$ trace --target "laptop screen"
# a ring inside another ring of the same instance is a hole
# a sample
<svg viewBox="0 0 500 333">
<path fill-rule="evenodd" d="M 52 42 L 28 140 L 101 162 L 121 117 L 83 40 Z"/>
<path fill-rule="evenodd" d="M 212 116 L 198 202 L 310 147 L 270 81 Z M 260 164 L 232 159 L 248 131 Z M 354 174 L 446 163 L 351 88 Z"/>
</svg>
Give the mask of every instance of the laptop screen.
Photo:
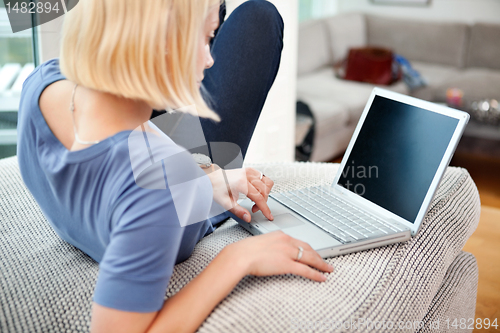
<svg viewBox="0 0 500 333">
<path fill-rule="evenodd" d="M 351 191 L 403 218 L 410 222 L 414 223 L 421 206 L 442 159 L 460 120 L 380 96 L 375 97 L 339 179 L 338 184 Z"/>
</svg>

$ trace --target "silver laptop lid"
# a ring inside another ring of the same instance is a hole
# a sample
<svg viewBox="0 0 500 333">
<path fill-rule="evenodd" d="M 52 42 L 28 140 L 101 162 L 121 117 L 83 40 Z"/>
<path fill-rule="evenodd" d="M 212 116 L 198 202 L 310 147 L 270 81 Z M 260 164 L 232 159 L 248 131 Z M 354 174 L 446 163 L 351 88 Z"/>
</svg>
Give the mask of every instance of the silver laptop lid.
<svg viewBox="0 0 500 333">
<path fill-rule="evenodd" d="M 376 87 L 372 92 L 349 144 L 333 184 L 336 190 L 359 204 L 388 218 L 402 223 L 410 228 L 412 235 L 416 234 L 427 211 L 441 179 L 448 165 L 468 121 L 470 117 L 467 113 L 382 89 Z"/>
</svg>

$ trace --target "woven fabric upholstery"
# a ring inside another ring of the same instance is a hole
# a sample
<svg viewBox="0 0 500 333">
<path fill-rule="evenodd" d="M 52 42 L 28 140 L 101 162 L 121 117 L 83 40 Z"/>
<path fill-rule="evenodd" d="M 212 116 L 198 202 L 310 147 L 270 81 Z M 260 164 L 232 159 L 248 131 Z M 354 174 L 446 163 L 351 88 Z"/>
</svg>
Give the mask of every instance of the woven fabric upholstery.
<svg viewBox="0 0 500 333">
<path fill-rule="evenodd" d="M 448 270 L 442 284 L 431 305 L 428 312 L 422 321 L 424 327 L 418 332 L 453 332 L 458 331 L 463 332 L 467 330 L 457 329 L 451 326 L 455 318 L 460 325 L 461 318 L 465 319 L 468 327 L 471 323 L 469 319 L 475 320 L 475 306 L 477 293 L 477 289 L 470 287 L 477 285 L 478 277 L 478 266 L 475 258 L 471 253 L 463 252 L 457 256 Z M 447 319 L 450 322 L 446 323 Z"/>
<path fill-rule="evenodd" d="M 408 242 L 328 259 L 336 268 L 325 283 L 316 283 L 297 276 L 245 277 L 200 327 L 200 332 L 280 332 L 291 331 L 300 326 L 305 328 L 296 330 L 306 332 L 308 323 L 355 320 L 359 319 L 400 321 L 431 320 L 453 314 L 469 313 L 474 308 L 477 285 L 477 267 L 472 257 L 460 251 L 478 223 L 480 209 L 478 192 L 466 169 L 448 168 L 419 234 Z M 98 272 L 98 265 L 79 250 L 59 239 L 50 227 L 33 198 L 21 181 L 16 158 L 0 160 L 0 255 L 2 259 L 0 265 L 0 332 L 86 332 L 89 328 L 92 295 Z M 247 232 L 230 219 L 212 234 L 198 243 L 191 258 L 176 266 L 166 294 L 170 296 L 177 292 L 206 266 L 224 246 L 249 236 Z M 275 181 L 274 192 L 314 185 L 331 183 L 338 165 L 314 163 L 286 163 L 255 166 Z M 361 327 L 357 331 L 377 331 Z"/>
</svg>

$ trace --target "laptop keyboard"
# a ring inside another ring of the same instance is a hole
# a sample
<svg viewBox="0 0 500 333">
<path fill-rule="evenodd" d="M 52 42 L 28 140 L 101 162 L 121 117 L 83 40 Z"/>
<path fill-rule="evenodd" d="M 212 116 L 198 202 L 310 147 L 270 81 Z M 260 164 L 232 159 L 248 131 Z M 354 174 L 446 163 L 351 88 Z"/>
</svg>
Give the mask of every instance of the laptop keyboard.
<svg viewBox="0 0 500 333">
<path fill-rule="evenodd" d="M 334 195 L 330 186 L 317 186 L 288 192 L 271 194 L 270 196 L 287 207 L 291 209 L 322 229 L 327 232 L 342 243 L 348 243 L 373 237 L 381 236 L 405 230 L 407 228 L 390 224 L 358 208 Z"/>
</svg>

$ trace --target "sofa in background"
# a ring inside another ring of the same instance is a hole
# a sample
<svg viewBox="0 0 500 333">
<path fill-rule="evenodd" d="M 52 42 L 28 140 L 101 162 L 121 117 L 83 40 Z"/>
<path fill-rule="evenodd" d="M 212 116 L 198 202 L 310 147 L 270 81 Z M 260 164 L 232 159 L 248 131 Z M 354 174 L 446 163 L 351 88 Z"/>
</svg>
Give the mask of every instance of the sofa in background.
<svg viewBox="0 0 500 333">
<path fill-rule="evenodd" d="M 389 48 L 408 59 L 412 65 L 428 82 L 428 86 L 410 91 L 402 81 L 384 88 L 434 102 L 445 102 L 447 88 L 459 88 L 463 90 L 465 102 L 486 98 L 495 98 L 500 101 L 500 25 L 481 23 L 470 25 L 463 23 L 446 23 L 431 21 L 400 19 L 357 13 L 350 13 L 302 23 L 299 29 L 297 99 L 308 104 L 315 118 L 315 136 L 311 161 L 327 161 L 343 152 L 347 146 L 362 111 L 374 85 L 338 79 L 334 76 L 333 64 L 345 58 L 349 48 L 369 45 Z"/>
<path fill-rule="evenodd" d="M 325 283 L 317 283 L 298 276 L 286 275 L 266 277 L 246 276 L 236 287 L 214 310 L 198 330 L 215 333 L 343 331 L 368 332 L 444 332 L 451 331 L 445 325 L 447 319 L 474 318 L 478 278 L 478 269 L 475 257 L 461 250 L 479 222 L 480 207 L 479 196 L 474 183 L 465 169 L 451 167 L 446 171 L 419 233 L 409 241 L 327 259 L 336 268 Z M 0 160 L 0 313 L 0 332 L 88 332 L 91 318 L 91 303 L 99 268 L 97 263 L 78 249 L 63 241 L 56 235 L 21 179 L 16 157 Z M 199 242 L 188 260 L 176 265 L 165 296 L 169 298 L 202 271 L 225 245 L 252 236 L 231 218 L 213 233 Z M 329 163 L 279 163 L 273 164 L 253 165 L 275 181 L 274 193 L 332 182 L 339 164 Z M 369 321 L 378 328 L 362 326 L 355 329 L 333 329 L 334 325 L 362 320 Z M 397 325 L 394 329 L 382 328 L 382 320 Z M 435 323 L 439 320 L 441 329 L 436 329 Z M 397 328 L 401 324 L 405 329 Z M 472 332 L 466 329 L 460 332 Z"/>
</svg>

